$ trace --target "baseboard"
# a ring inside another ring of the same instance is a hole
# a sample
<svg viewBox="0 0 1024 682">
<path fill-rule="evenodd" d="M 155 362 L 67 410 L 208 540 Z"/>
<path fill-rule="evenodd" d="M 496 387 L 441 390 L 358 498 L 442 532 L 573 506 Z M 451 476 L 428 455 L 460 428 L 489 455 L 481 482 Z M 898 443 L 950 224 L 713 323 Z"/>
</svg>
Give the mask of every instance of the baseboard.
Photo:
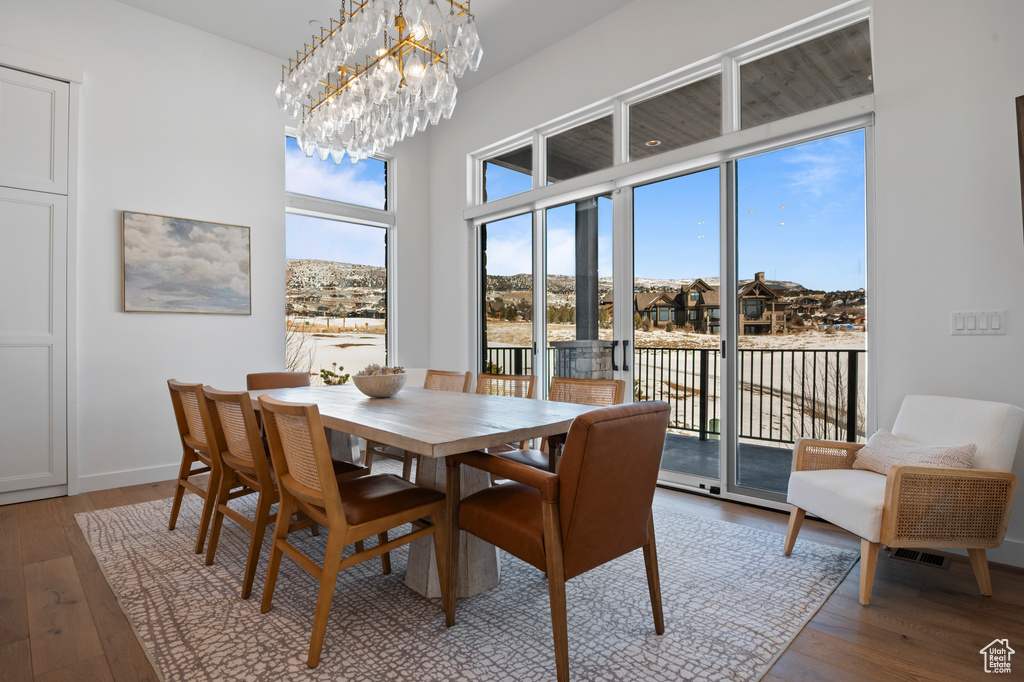
<svg viewBox="0 0 1024 682">
<path fill-rule="evenodd" d="M 67 495 L 68 485 L 52 486 L 12 491 L 0 493 L 0 506 L 56 497 L 61 497 Z"/>
<path fill-rule="evenodd" d="M 169 464 L 165 465 L 82 476 L 78 480 L 78 491 L 81 493 L 163 481 L 176 478 L 179 471 L 180 464 Z"/>
<path fill-rule="evenodd" d="M 986 550 L 986 557 L 990 563 L 995 563 L 1018 567 L 1024 567 L 1024 541 L 1018 540 L 1005 539 L 1002 545 L 998 548 Z M 938 550 L 946 553 L 967 556 L 967 550 L 943 548 Z"/>
</svg>

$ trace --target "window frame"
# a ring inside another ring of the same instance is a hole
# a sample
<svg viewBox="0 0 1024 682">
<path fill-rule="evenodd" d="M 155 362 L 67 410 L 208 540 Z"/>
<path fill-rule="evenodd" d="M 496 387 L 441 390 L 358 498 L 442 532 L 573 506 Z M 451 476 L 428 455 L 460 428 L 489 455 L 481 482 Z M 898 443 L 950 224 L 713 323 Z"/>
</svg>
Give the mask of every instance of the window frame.
<svg viewBox="0 0 1024 682">
<path fill-rule="evenodd" d="M 613 202 L 614 281 L 633 282 L 633 226 L 632 191 L 635 187 L 717 167 L 721 169 L 722 235 L 721 276 L 733 294 L 723 294 L 723 306 L 710 308 L 706 314 L 709 332 L 738 338 L 744 336 L 737 312 L 735 264 L 728 263 L 729 239 L 735 244 L 736 224 L 729 221 L 726 205 L 735 199 L 735 164 L 743 158 L 856 130 L 864 129 L 865 159 L 865 227 L 866 289 L 877 291 L 875 263 L 874 93 L 829 105 L 753 127 L 740 129 L 739 86 L 739 64 L 772 54 L 867 19 L 873 54 L 875 50 L 872 5 L 869 0 L 858 0 L 824 12 L 605 99 L 556 120 L 467 155 L 467 206 L 463 211 L 472 253 L 479 259 L 479 247 L 474 242 L 480 224 L 531 211 L 535 214 L 535 229 L 543 233 L 545 209 L 597 195 L 611 194 Z M 629 105 L 705 78 L 719 71 L 723 74 L 722 134 L 714 138 L 633 161 L 628 161 Z M 541 185 L 537 180 L 545 177 L 546 136 L 602 116 L 608 107 L 613 111 L 614 166 L 550 185 Z M 483 160 L 521 145 L 532 136 L 534 153 L 534 189 L 483 204 L 480 200 Z M 877 422 L 877 362 L 867 363 L 867 431 L 875 430 Z M 789 507 L 777 502 L 723 489 L 723 497 L 781 509 Z M 736 376 L 735 355 L 723 346 L 721 359 L 724 376 Z M 633 320 L 615 319 L 614 338 L 631 337 Z M 478 320 L 470 318 L 470 348 L 477 348 Z M 875 326 L 867 324 L 867 347 L 873 347 Z M 546 244 L 535 241 L 536 258 L 543 260 Z M 643 320 L 652 320 L 651 310 L 637 311 Z M 480 304 L 471 300 L 470 313 L 473 317 Z M 479 366 L 480 357 L 469 357 L 470 366 Z M 535 297 L 545 290 L 535 284 Z"/>
<path fill-rule="evenodd" d="M 398 284 L 398 218 L 395 210 L 397 193 L 397 162 L 393 156 L 381 154 L 373 157 L 387 164 L 385 174 L 385 210 L 285 191 L 284 214 L 293 214 L 384 229 L 386 242 L 385 260 L 386 274 L 386 350 L 388 362 L 395 364 L 398 350 L 397 338 L 398 334 L 397 322 L 399 318 L 397 310 L 399 303 L 395 294 Z M 285 127 L 285 138 L 297 136 L 297 128 Z"/>
</svg>

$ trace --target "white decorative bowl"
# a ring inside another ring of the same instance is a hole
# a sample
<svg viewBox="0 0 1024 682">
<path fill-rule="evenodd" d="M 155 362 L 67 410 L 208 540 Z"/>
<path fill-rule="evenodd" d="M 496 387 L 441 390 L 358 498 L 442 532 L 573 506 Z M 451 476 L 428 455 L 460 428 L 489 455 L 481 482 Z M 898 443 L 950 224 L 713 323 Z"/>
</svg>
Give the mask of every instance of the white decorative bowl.
<svg viewBox="0 0 1024 682">
<path fill-rule="evenodd" d="M 399 392 L 406 382 L 407 376 L 406 372 L 401 374 L 379 375 L 371 375 L 367 376 L 353 375 L 352 379 L 358 389 L 364 394 L 372 398 L 386 398 L 391 397 Z"/>
</svg>

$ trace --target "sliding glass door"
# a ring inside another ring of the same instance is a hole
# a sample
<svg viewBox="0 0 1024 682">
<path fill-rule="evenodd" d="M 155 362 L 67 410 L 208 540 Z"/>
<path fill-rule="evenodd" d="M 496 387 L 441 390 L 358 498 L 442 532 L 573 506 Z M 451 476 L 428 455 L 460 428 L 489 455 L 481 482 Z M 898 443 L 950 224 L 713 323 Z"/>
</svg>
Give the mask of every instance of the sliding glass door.
<svg viewBox="0 0 1024 682">
<path fill-rule="evenodd" d="M 730 460 L 731 486 L 748 494 L 782 497 L 786 492 L 794 440 L 803 437 L 859 442 L 864 440 L 866 407 L 865 130 L 857 130 L 740 159 L 736 163 L 736 345 L 736 374 L 732 387 L 736 396 L 736 449 Z"/>
<path fill-rule="evenodd" d="M 612 340 L 613 312 L 612 242 L 612 199 L 604 195 L 584 199 L 548 209 L 544 212 L 546 321 L 543 346 L 546 350 L 546 389 L 552 376 L 575 378 L 602 379 L 614 378 L 613 364 L 615 347 Z"/>
<path fill-rule="evenodd" d="M 480 237 L 482 274 L 481 349 L 481 371 L 496 374 L 533 374 L 535 366 L 533 321 L 534 291 L 533 260 L 533 214 L 527 213 L 482 225 Z"/>
<path fill-rule="evenodd" d="M 634 401 L 665 400 L 670 406 L 670 425 L 662 461 L 663 475 L 674 481 L 706 487 L 719 487 L 721 418 L 719 353 L 721 331 L 719 301 L 720 279 L 720 171 L 718 167 L 638 187 L 633 192 L 633 284 L 630 298 L 622 301 L 622 314 L 630 313 L 633 323 L 633 353 L 632 372 Z"/>
</svg>

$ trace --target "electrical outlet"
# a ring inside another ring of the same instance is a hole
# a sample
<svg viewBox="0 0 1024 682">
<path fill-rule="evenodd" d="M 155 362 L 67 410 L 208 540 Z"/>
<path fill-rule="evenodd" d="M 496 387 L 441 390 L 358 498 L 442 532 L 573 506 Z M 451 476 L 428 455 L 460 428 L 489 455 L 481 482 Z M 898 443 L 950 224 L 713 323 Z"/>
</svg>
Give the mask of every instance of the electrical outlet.
<svg viewBox="0 0 1024 682">
<path fill-rule="evenodd" d="M 951 335 L 1005 335 L 1005 311 L 968 311 L 951 313 L 951 325 L 950 329 Z"/>
</svg>

